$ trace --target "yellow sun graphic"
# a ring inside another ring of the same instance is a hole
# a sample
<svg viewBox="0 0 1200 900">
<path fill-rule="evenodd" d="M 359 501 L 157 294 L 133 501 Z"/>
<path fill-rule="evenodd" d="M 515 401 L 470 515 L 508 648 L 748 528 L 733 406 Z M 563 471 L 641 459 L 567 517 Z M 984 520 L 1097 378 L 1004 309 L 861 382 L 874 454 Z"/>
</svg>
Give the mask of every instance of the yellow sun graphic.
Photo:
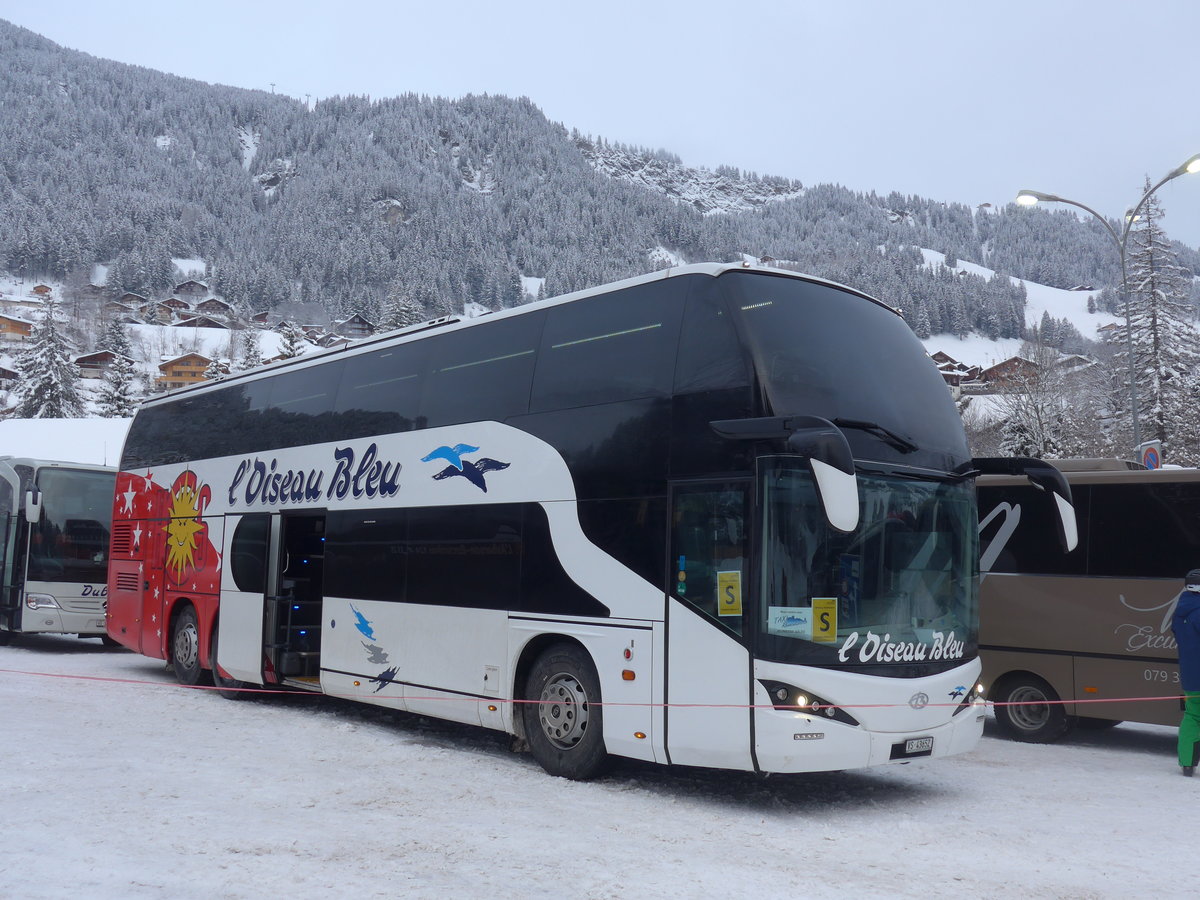
<svg viewBox="0 0 1200 900">
<path fill-rule="evenodd" d="M 182 583 L 186 569 L 189 573 L 195 569 L 196 535 L 204 529 L 204 524 L 199 521 L 199 509 L 196 495 L 191 486 L 184 483 L 173 496 L 169 523 L 164 529 L 167 533 L 167 569 L 174 574 L 176 583 Z"/>
</svg>

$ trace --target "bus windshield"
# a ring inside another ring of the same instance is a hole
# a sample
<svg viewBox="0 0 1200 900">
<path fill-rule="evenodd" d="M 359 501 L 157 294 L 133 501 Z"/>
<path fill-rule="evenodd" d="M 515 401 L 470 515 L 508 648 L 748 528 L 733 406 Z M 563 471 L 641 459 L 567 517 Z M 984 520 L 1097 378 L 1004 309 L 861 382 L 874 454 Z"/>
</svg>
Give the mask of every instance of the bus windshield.
<svg viewBox="0 0 1200 900">
<path fill-rule="evenodd" d="M 107 565 L 114 476 L 110 473 L 57 468 L 43 468 L 38 473 L 37 482 L 41 495 L 42 513 L 38 522 L 31 527 L 27 581 L 82 583 L 104 583 L 107 579 Z"/>
<path fill-rule="evenodd" d="M 949 391 L 914 334 L 898 315 L 873 301 L 828 285 L 779 276 L 733 272 L 723 279 L 774 415 L 814 415 L 826 418 L 877 423 L 876 437 L 857 430 L 846 434 L 857 458 L 890 459 L 909 465 L 949 471 L 970 458 L 960 419 Z M 880 441 L 878 434 L 890 431 L 904 440 Z"/>
<path fill-rule="evenodd" d="M 975 655 L 977 640 L 978 557 L 974 489 L 970 483 L 934 482 L 859 473 L 860 527 L 852 534 L 837 532 L 826 524 L 811 475 L 801 461 L 789 457 L 762 460 L 763 568 L 757 619 L 759 656 L 781 662 L 839 667 L 922 666 L 922 671 L 935 671 L 957 665 Z"/>
</svg>

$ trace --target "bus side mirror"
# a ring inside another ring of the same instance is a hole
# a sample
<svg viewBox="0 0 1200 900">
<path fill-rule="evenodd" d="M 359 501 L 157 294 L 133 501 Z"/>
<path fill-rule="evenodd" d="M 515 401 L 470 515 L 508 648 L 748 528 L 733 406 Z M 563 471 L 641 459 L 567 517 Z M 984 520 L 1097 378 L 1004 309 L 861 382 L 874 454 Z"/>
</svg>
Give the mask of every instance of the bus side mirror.
<svg viewBox="0 0 1200 900">
<path fill-rule="evenodd" d="M 788 451 L 807 458 L 825 516 L 831 527 L 844 532 L 853 532 L 858 525 L 859 505 L 857 481 L 851 450 L 843 432 L 827 419 L 815 416 L 792 416 L 712 421 L 709 426 L 721 437 L 734 440 L 786 440 Z"/>
<path fill-rule="evenodd" d="M 1077 523 L 1070 486 L 1062 472 L 1044 460 L 1029 458 L 976 458 L 971 461 L 977 474 L 1003 474 L 1024 476 L 1036 487 L 1052 496 L 1055 508 L 1058 536 L 1065 553 L 1078 547 Z"/>
<path fill-rule="evenodd" d="M 40 521 L 42 509 L 40 501 L 40 492 L 35 489 L 31 489 L 26 493 L 25 508 L 25 513 L 27 522 L 34 524 Z"/>
<path fill-rule="evenodd" d="M 834 528 L 843 532 L 852 532 L 857 528 L 859 517 L 859 500 L 856 474 L 850 447 L 843 433 L 829 421 L 818 417 L 792 417 L 791 422 L 795 428 L 787 439 L 787 446 L 790 451 L 807 458 L 827 521 Z"/>
</svg>

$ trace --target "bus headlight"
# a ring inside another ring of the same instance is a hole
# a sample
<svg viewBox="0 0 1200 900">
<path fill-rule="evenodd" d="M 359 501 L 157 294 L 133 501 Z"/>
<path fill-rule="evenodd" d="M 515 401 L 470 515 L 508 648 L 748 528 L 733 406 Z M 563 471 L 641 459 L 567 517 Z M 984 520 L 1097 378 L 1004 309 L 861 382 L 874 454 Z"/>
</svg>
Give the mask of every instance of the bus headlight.
<svg viewBox="0 0 1200 900">
<path fill-rule="evenodd" d="M 25 603 L 30 609 L 53 608 L 60 608 L 60 604 L 52 595 L 37 593 L 27 593 L 25 597 Z"/>
<path fill-rule="evenodd" d="M 812 693 L 796 686 L 777 681 L 760 679 L 759 682 L 769 695 L 774 709 L 781 711 L 804 713 L 849 725 L 858 726 L 859 722 L 843 709 Z"/>
</svg>

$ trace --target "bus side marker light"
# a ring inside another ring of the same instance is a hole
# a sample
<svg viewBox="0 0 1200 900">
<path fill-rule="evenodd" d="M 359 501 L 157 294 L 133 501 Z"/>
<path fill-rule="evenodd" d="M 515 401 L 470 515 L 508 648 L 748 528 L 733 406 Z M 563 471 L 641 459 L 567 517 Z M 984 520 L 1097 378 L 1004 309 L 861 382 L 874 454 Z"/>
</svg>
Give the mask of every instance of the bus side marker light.
<svg viewBox="0 0 1200 900">
<path fill-rule="evenodd" d="M 1086 686 L 1084 688 L 1085 693 L 1098 693 L 1098 688 L 1094 687 Z"/>
<path fill-rule="evenodd" d="M 646 739 L 646 734 L 642 732 L 635 732 L 634 734 L 635 738 L 639 739 Z"/>
<path fill-rule="evenodd" d="M 498 710 L 497 706 L 489 704 L 487 708 L 488 708 L 489 711 L 494 712 Z"/>
<path fill-rule="evenodd" d="M 622 671 L 622 676 L 623 680 L 628 681 L 634 681 L 636 677 L 635 671 L 627 669 Z"/>
<path fill-rule="evenodd" d="M 630 660 L 633 654 L 631 648 L 624 648 L 623 655 L 626 660 Z"/>
<path fill-rule="evenodd" d="M 357 680 L 353 681 L 353 683 L 355 687 L 361 686 L 361 682 Z"/>
</svg>

